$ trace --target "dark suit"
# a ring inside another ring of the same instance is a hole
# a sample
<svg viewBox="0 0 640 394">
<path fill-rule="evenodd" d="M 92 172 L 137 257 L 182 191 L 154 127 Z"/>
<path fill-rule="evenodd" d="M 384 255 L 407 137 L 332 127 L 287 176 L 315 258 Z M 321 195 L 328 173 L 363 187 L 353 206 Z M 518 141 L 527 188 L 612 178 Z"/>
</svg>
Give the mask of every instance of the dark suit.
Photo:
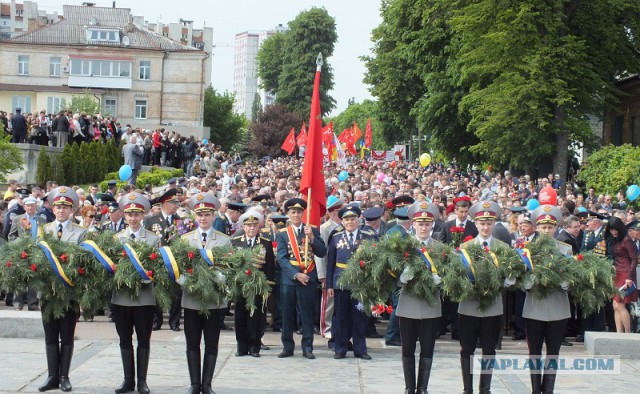
<svg viewBox="0 0 640 394">
<path fill-rule="evenodd" d="M 256 310 L 251 316 L 246 308 L 247 304 L 245 297 L 240 297 L 236 300 L 236 305 L 234 318 L 236 339 L 237 343 L 237 352 L 241 354 L 259 354 L 261 347 L 261 340 L 264 334 L 266 324 L 263 301 L 261 296 L 256 296 L 255 300 Z M 275 277 L 275 257 L 271 241 L 258 235 L 252 248 L 261 247 L 264 251 L 264 263 L 259 269 L 265 273 L 267 280 L 273 282 Z M 249 247 L 249 239 L 244 235 L 231 238 L 231 243 L 235 248 L 244 249 Z"/>
<path fill-rule="evenodd" d="M 605 233 L 605 228 L 603 225 L 596 234 L 590 231 L 586 231 L 583 236 L 583 239 L 580 250 L 583 252 L 590 251 L 600 255 L 606 256 L 606 243 L 604 239 Z M 601 308 L 597 311 L 590 315 L 583 317 L 582 326 L 582 334 L 583 336 L 585 331 L 605 331 L 605 315 L 607 309 L 612 307 L 609 302 L 605 306 L 605 308 Z M 581 315 L 581 311 L 577 312 Z"/>
<path fill-rule="evenodd" d="M 523 313 L 524 305 L 526 298 L 526 293 L 519 289 L 514 290 L 514 305 L 515 325 L 514 336 L 521 336 L 525 335 L 525 321 L 523 317 Z M 516 242 L 520 242 L 523 238 L 519 233 L 515 232 L 511 235 L 512 241 L 512 246 L 515 246 Z M 531 242 L 538 238 L 538 233 L 534 231 L 534 234 L 530 236 L 532 238 L 527 242 Z"/>
<path fill-rule="evenodd" d="M 457 220 L 458 219 L 454 219 L 443 223 L 445 238 L 445 243 L 450 244 L 452 243 L 452 235 L 450 229 L 456 226 Z M 464 227 L 463 239 L 470 236 L 475 238 L 479 233 L 475 224 L 471 221 L 467 220 Z M 434 231 L 435 233 L 435 228 Z"/>
<path fill-rule="evenodd" d="M 296 317 L 296 306 L 299 310 L 302 323 L 302 342 L 301 346 L 304 352 L 313 352 L 314 307 L 316 288 L 319 284 L 316 269 L 312 266 L 314 259 L 310 256 L 304 257 L 304 225 L 301 225 L 302 235 L 296 235 L 294 239 L 290 239 L 287 230 L 291 225 L 279 231 L 277 235 L 277 260 L 282 270 L 281 297 L 283 305 L 283 324 L 281 338 L 285 352 L 293 352 L 295 345 L 293 338 L 293 329 Z M 320 257 L 325 257 L 327 249 L 317 228 L 313 228 L 314 239 L 309 244 L 310 254 Z M 302 269 L 293 254 L 291 244 L 293 242 L 297 243 L 300 251 L 301 259 L 308 261 L 308 269 Z M 304 285 L 294 278 L 304 270 L 309 277 L 308 284 Z"/>
<path fill-rule="evenodd" d="M 580 247 L 577 242 L 577 239 L 575 238 L 566 231 L 562 230 L 560 232 L 556 238 L 559 241 L 566 243 L 570 245 L 572 249 L 573 255 L 577 255 L 580 251 Z"/>
<path fill-rule="evenodd" d="M 124 157 L 124 163 L 132 168 L 132 174 L 127 183 L 132 185 L 136 184 L 138 173 L 141 168 L 144 155 L 144 147 L 132 143 L 128 143 L 123 147 L 122 154 Z"/>
</svg>

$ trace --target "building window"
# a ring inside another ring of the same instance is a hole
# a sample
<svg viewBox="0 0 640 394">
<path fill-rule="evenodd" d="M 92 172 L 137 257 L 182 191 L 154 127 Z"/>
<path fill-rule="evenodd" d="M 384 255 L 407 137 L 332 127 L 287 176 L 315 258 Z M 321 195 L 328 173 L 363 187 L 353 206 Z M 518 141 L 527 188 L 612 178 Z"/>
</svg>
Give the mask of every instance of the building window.
<svg viewBox="0 0 640 394">
<path fill-rule="evenodd" d="M 131 62 L 123 61 L 97 60 L 75 59 L 70 59 L 70 75 L 77 76 L 115 77 L 130 78 L 131 76 Z"/>
<path fill-rule="evenodd" d="M 15 114 L 16 108 L 21 108 L 23 114 L 27 114 L 31 112 L 31 97 L 29 96 L 13 96 L 12 99 L 12 110 Z"/>
<path fill-rule="evenodd" d="M 53 77 L 60 77 L 61 75 L 61 57 L 50 57 L 50 62 L 49 75 Z"/>
<path fill-rule="evenodd" d="M 28 75 L 30 74 L 29 69 L 29 55 L 19 55 L 18 58 L 18 75 Z"/>
<path fill-rule="evenodd" d="M 151 78 L 150 72 L 151 62 L 149 61 L 145 61 L 141 60 L 139 66 L 139 79 L 142 80 L 150 80 Z"/>
<path fill-rule="evenodd" d="M 119 43 L 120 39 L 120 35 L 118 31 L 114 30 L 104 30 L 90 29 L 87 33 L 87 40 L 93 42 L 102 42 Z"/>
<path fill-rule="evenodd" d="M 54 97 L 50 96 L 48 97 L 47 98 L 47 114 L 54 114 L 56 113 L 63 108 L 65 104 L 65 100 L 63 98 L 59 97 Z"/>
<path fill-rule="evenodd" d="M 135 119 L 147 119 L 147 100 L 145 99 L 137 99 L 135 100 L 135 104 L 134 115 Z"/>
<path fill-rule="evenodd" d="M 104 115 L 108 115 L 113 117 L 117 116 L 116 111 L 116 98 L 110 97 L 104 99 L 104 106 L 103 111 Z"/>
</svg>

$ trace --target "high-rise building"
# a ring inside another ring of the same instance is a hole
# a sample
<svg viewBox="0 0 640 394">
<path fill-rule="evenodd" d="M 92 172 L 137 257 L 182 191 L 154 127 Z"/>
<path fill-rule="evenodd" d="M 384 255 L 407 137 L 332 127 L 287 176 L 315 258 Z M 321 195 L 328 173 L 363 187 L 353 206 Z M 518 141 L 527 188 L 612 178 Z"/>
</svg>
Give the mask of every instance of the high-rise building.
<svg viewBox="0 0 640 394">
<path fill-rule="evenodd" d="M 252 120 L 252 110 L 256 97 L 259 96 L 261 105 L 263 109 L 274 103 L 275 95 L 260 88 L 260 83 L 257 73 L 257 54 L 263 42 L 274 34 L 284 32 L 286 28 L 281 24 L 270 30 L 251 32 L 245 32 L 237 34 L 235 38 L 234 61 L 234 82 L 233 86 L 235 95 L 234 110 L 235 113 L 244 115 L 247 119 Z"/>
<path fill-rule="evenodd" d="M 49 13 L 43 10 L 39 10 L 37 2 L 31 1 L 25 1 L 22 3 L 18 3 L 14 0 L 0 3 L 0 40 L 5 40 L 16 36 L 59 21 L 61 17 L 57 12 Z"/>
</svg>

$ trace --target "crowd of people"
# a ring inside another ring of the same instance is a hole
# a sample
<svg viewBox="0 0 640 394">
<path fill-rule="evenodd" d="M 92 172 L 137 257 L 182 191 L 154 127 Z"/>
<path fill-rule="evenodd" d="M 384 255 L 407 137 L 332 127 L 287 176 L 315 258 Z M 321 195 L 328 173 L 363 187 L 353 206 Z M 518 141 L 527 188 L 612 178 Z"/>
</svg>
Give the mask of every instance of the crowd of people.
<svg viewBox="0 0 640 394">
<path fill-rule="evenodd" d="M 92 185 L 86 190 L 73 186 L 64 188 L 74 202 L 71 220 L 86 232 L 113 230 L 125 239 L 133 235 L 161 245 L 170 242 L 170 237 L 191 231 L 193 244 L 207 248 L 230 243 L 236 247 L 251 247 L 260 241 L 273 251 L 266 256 L 263 268 L 273 280 L 267 313 L 250 321 L 235 304 L 238 356 L 260 356 L 260 341 L 265 329 L 281 332 L 284 350 L 277 356 L 282 358 L 294 356 L 293 332 L 301 331 L 303 357 L 313 360 L 313 335 L 327 337 L 337 359 L 344 358 L 349 350 L 358 358 L 369 360 L 365 338 L 384 338 L 387 346 L 401 346 L 406 393 L 426 392 L 433 355 L 433 341 L 445 334 L 461 342 L 461 366 L 465 393 L 473 390 L 469 364 L 463 361 L 474 353 L 478 341 L 484 354 L 496 354 L 509 327 L 514 340 L 528 339 L 530 348 L 539 353 L 546 337 L 532 334 L 543 328 L 526 292 L 515 291 L 495 305 L 491 313 L 479 314 L 474 304 L 457 304 L 438 294 L 438 305 L 428 307 L 402 293 L 402 284 L 412 279 L 407 276 L 399 278 L 399 288 L 388 297 L 393 310 L 381 316 L 389 321 L 385 333 L 378 333 L 380 317 L 367 317 L 346 289 L 341 289 L 336 279 L 361 240 L 398 234 L 416 238 L 425 243 L 452 243 L 451 227 L 464 227 L 464 233 L 490 248 L 495 240 L 511 246 L 532 240 L 546 232 L 570 247 L 563 251 L 573 255 L 590 249 L 609 258 L 616 269 L 616 286 L 626 288 L 634 282 L 640 244 L 639 215 L 626 203 L 622 192 L 614 196 L 580 188 L 574 181 L 563 182 L 558 175 L 535 178 L 471 166 L 464 168 L 455 164 L 433 163 L 425 168 L 417 162 L 378 162 L 358 158 L 345 164 L 329 163 L 324 167 L 328 211 L 319 229 L 301 223 L 306 203 L 299 194 L 303 159 L 292 157 L 266 158 L 257 162 L 241 161 L 214 144 L 187 137 L 180 146 L 180 135 L 160 130 L 148 133 L 127 128 L 120 134 L 120 139 L 142 138 L 145 163 L 185 166 L 187 177 L 169 180 L 165 190 L 136 190 L 132 184 L 119 191 L 114 180 L 105 192 Z M 190 310 L 189 301 L 178 293 L 169 312 L 169 328 L 179 331 L 183 319 L 188 348 L 187 359 L 193 392 L 211 388 L 219 331 L 226 328 L 224 321 L 227 305 L 211 305 L 212 314 L 205 318 Z M 115 295 L 109 307 L 120 337 L 125 380 L 116 392 L 132 391 L 135 386 L 131 338 L 133 325 L 138 333 L 138 388 L 145 393 L 149 343 L 144 334 L 163 326 L 162 314 L 151 297 L 129 301 Z M 547 354 L 558 354 L 560 345 L 570 346 L 569 337 L 581 342 L 585 331 L 633 332 L 636 327 L 629 310 L 637 298 L 637 291 L 630 291 L 626 297 L 615 296 L 602 311 L 584 318 L 567 297 L 567 310 L 559 311 L 552 340 L 547 338 Z M 3 237 L 8 242 L 19 236 L 20 216 L 43 224 L 63 221 L 55 208 L 62 190 L 54 181 L 27 189 L 12 180 L 4 197 Z M 528 202 L 549 186 L 559 190 L 552 221 L 527 208 Z M 38 310 L 37 296 L 28 293 L 6 297 L 6 304 Z M 556 377 L 546 376 L 544 381 L 532 380 L 533 392 L 552 392 Z M 58 372 L 51 370 L 47 388 L 62 387 L 60 366 Z M 131 308 L 145 307 L 142 321 L 131 320 Z M 414 354 L 417 340 L 422 344 L 416 381 Z M 203 333 L 205 341 L 205 362 L 200 369 L 199 343 Z M 489 392 L 491 377 L 481 376 L 480 392 Z"/>
</svg>

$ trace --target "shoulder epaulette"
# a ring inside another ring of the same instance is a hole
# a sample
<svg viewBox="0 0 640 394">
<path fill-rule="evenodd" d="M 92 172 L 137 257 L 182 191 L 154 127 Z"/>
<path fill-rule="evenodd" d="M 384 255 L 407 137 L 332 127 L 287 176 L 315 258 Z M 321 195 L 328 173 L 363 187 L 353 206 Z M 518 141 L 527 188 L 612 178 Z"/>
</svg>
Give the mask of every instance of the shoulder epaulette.
<svg viewBox="0 0 640 394">
<path fill-rule="evenodd" d="M 286 227 L 282 229 L 277 230 L 279 231 L 277 232 L 286 232 L 286 230 L 287 232 Z"/>
<path fill-rule="evenodd" d="M 243 238 L 243 235 L 236 235 L 238 236 L 233 236 L 229 238 L 232 240 L 234 240 Z"/>
<path fill-rule="evenodd" d="M 73 223 L 69 223 L 73 226 L 77 228 L 84 229 L 86 228 L 78 224 L 71 222 Z"/>
<path fill-rule="evenodd" d="M 335 237 L 337 235 L 342 234 L 344 233 L 344 229 L 335 229 L 333 233 L 333 237 Z"/>
<path fill-rule="evenodd" d="M 223 237 L 231 238 L 228 235 L 222 232 L 215 230 L 213 231 L 218 235 L 225 236 Z"/>
<path fill-rule="evenodd" d="M 259 238 L 265 241 L 270 242 L 271 242 L 270 239 L 269 239 L 265 237 L 261 237 Z"/>
<path fill-rule="evenodd" d="M 364 234 L 375 236 L 377 234 L 374 231 L 370 230 L 362 230 L 360 231 Z"/>
<path fill-rule="evenodd" d="M 181 239 L 185 240 L 186 239 L 194 233 L 195 233 L 195 229 L 194 231 L 189 232 L 181 236 Z"/>
</svg>

